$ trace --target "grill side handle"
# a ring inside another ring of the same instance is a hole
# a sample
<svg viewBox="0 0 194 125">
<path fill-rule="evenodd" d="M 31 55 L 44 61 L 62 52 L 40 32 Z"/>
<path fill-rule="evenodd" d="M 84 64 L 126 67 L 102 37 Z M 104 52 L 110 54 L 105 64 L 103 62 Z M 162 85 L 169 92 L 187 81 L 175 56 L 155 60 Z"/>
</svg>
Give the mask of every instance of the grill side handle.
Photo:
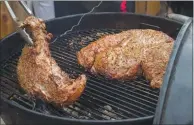
<svg viewBox="0 0 194 125">
<path fill-rule="evenodd" d="M 171 55 L 164 79 L 163 86 L 161 87 L 159 100 L 157 106 L 154 119 L 153 124 L 191 124 L 193 123 L 192 116 L 192 78 L 193 80 L 192 71 L 192 35 L 193 37 L 192 30 L 193 21 L 190 17 L 186 18 L 182 16 L 176 15 L 171 15 L 171 18 L 182 22 L 185 21 L 185 22 L 180 31 L 176 39 L 172 54 Z"/>
</svg>

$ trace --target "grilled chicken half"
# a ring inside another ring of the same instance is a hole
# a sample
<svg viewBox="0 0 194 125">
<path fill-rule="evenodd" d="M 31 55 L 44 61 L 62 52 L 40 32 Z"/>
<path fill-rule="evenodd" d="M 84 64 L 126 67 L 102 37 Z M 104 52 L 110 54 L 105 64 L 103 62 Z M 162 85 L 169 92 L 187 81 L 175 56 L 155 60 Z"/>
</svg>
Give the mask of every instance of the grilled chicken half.
<svg viewBox="0 0 194 125">
<path fill-rule="evenodd" d="M 31 34 L 34 44 L 33 46 L 29 46 L 25 45 L 22 51 L 17 67 L 17 71 L 18 79 L 19 83 L 23 89 L 27 91 L 27 93 L 33 96 L 41 98 L 46 101 L 50 103 L 53 103 L 60 106 L 64 106 L 70 104 L 71 104 L 78 99 L 84 90 L 86 83 L 86 77 L 85 75 L 81 75 L 76 79 L 71 79 L 68 75 L 68 74 L 61 70 L 54 59 L 51 56 L 51 54 L 49 48 L 49 43 L 48 43 L 52 37 L 52 34 L 48 33 L 47 34 L 45 23 L 41 19 L 30 16 L 22 23 L 21 27 L 23 27 L 27 29 Z"/>
<path fill-rule="evenodd" d="M 160 88 L 169 58 L 173 45 L 173 39 L 167 35 L 162 32 L 149 29 L 143 29 L 145 30 L 137 29 L 125 31 L 125 39 L 120 39 L 117 45 L 107 47 L 106 44 L 100 43 L 105 46 L 98 46 L 99 40 L 98 40 L 81 49 L 77 54 L 78 62 L 79 64 L 87 68 L 88 67 L 91 72 L 95 74 L 100 74 L 112 79 L 123 79 L 121 80 L 129 79 L 133 79 L 137 76 L 143 74 L 147 79 L 151 81 L 150 85 L 154 88 Z M 119 39 L 119 37 L 123 38 L 123 33 L 119 33 L 115 35 L 115 39 Z M 92 61 L 88 61 L 88 62 L 83 64 L 84 61 L 79 62 L 82 60 L 87 60 L 88 58 L 92 58 Z M 102 41 L 108 42 L 112 42 L 111 40 L 107 41 L 105 40 L 106 36 L 100 39 Z M 94 49 L 93 45 L 96 45 L 96 48 Z M 96 53 L 92 55 L 89 53 Z M 115 41 L 113 37 L 113 43 Z M 87 63 L 90 62 L 90 65 Z"/>
</svg>

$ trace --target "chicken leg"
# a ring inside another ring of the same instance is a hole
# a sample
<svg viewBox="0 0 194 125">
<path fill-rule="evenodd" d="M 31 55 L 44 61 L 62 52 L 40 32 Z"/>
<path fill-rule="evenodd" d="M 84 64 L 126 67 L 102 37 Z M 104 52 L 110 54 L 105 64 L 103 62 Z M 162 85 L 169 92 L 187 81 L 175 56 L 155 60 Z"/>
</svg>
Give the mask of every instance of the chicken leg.
<svg viewBox="0 0 194 125">
<path fill-rule="evenodd" d="M 31 34 L 32 40 L 33 38 L 34 45 L 32 46 L 25 45 L 25 47 L 23 48 L 21 56 L 20 56 L 17 68 L 18 81 L 22 88 L 28 92 L 29 94 L 40 98 L 50 103 L 53 103 L 60 106 L 64 106 L 72 103 L 78 99 L 84 90 L 86 83 L 86 77 L 85 75 L 81 75 L 76 79 L 72 79 L 64 72 L 63 72 L 52 57 L 49 49 L 49 45 L 48 41 L 52 38 L 52 34 L 48 33 L 47 34 L 45 23 L 40 19 L 30 16 L 22 23 L 21 27 L 23 27 L 27 29 Z"/>
</svg>

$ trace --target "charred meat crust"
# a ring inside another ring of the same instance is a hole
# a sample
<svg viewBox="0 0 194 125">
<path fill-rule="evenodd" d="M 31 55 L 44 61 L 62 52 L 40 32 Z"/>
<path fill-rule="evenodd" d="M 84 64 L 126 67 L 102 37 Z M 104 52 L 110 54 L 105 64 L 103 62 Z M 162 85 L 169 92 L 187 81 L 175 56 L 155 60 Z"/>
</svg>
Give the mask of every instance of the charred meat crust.
<svg viewBox="0 0 194 125">
<path fill-rule="evenodd" d="M 59 106 L 64 106 L 72 103 L 78 99 L 84 90 L 85 89 L 86 81 L 86 76 L 82 74 L 76 79 L 71 79 L 68 74 L 61 70 L 60 68 L 52 57 L 49 48 L 49 41 L 52 37 L 52 33 L 47 33 L 45 23 L 40 19 L 30 16 L 25 20 L 23 24 L 21 24 L 21 27 L 25 27 L 27 30 L 31 32 L 32 37 L 34 44 L 33 46 L 27 46 L 27 45 L 22 49 L 22 53 L 19 59 L 17 67 L 17 71 L 18 79 L 19 83 L 24 90 L 29 94 L 33 96 L 38 97 L 50 103 L 53 103 Z"/>
</svg>

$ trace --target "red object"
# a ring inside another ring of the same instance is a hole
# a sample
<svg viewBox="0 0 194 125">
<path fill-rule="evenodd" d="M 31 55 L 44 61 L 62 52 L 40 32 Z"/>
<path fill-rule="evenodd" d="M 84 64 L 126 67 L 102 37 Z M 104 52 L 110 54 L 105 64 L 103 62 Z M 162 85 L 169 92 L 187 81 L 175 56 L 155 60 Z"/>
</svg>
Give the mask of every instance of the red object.
<svg viewBox="0 0 194 125">
<path fill-rule="evenodd" d="M 126 4 L 126 0 L 122 0 L 120 7 L 120 10 L 123 12 L 127 12 L 126 7 L 127 9 Z"/>
</svg>

